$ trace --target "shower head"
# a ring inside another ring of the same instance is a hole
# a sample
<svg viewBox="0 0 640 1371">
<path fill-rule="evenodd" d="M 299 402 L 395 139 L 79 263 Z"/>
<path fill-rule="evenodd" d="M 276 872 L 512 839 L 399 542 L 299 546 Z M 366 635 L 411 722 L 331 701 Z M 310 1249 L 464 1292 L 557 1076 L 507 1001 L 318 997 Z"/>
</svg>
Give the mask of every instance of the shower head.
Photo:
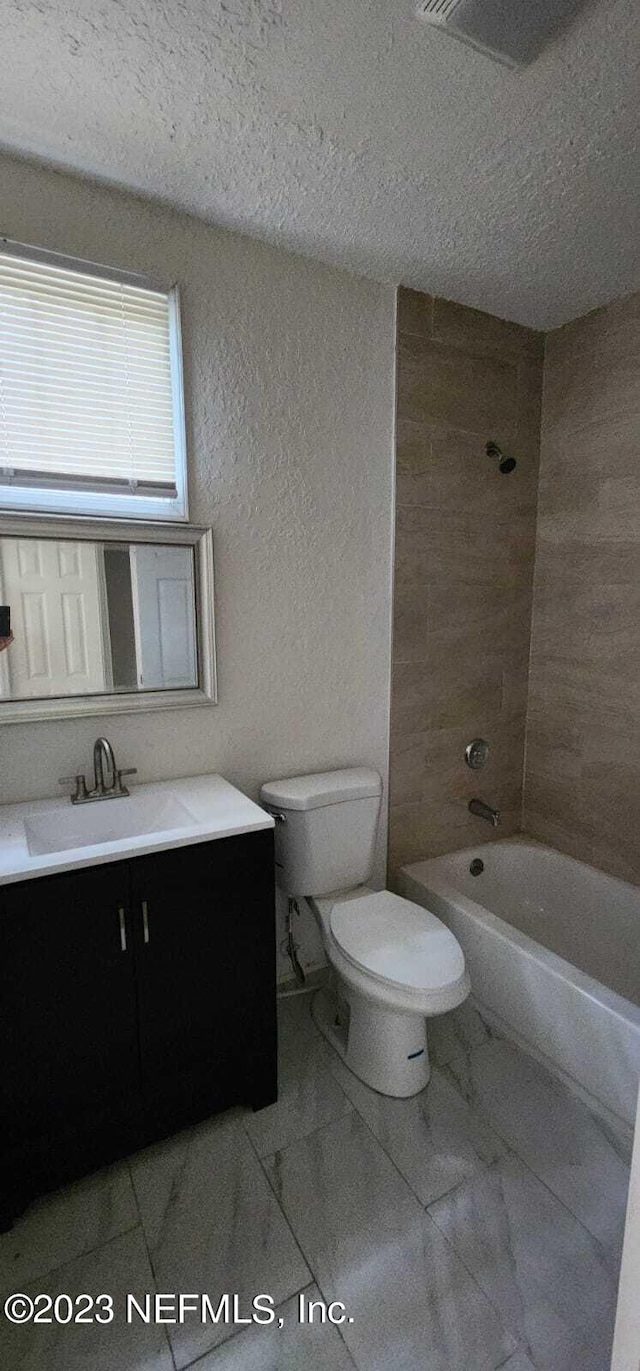
<svg viewBox="0 0 640 1371">
<path fill-rule="evenodd" d="M 499 471 L 504 474 L 508 474 L 514 470 L 516 466 L 516 460 L 512 457 L 506 455 L 495 441 L 491 440 L 487 442 L 485 451 L 488 456 L 498 460 L 499 467 Z"/>
</svg>

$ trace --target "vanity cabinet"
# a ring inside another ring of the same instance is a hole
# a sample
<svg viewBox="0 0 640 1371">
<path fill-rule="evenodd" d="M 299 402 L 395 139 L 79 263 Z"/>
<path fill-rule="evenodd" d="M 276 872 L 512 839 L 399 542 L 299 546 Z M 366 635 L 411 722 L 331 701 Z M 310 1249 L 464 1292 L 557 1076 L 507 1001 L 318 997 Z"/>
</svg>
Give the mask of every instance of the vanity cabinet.
<svg viewBox="0 0 640 1371">
<path fill-rule="evenodd" d="M 131 862 L 131 904 L 138 999 L 140 1064 L 144 1113 L 148 1130 L 158 1134 L 178 1128 L 188 1119 L 201 1117 L 232 1102 L 245 1101 L 257 1108 L 275 1099 L 275 919 L 271 829 L 261 833 L 156 854 Z"/>
<path fill-rule="evenodd" d="M 0 1217 L 18 1212 L 31 1197 L 134 1147 L 139 1134 L 137 1113 L 139 1094 L 138 1038 L 134 963 L 122 950 L 128 919 L 128 865 L 116 864 L 0 888 Z"/>
<path fill-rule="evenodd" d="M 0 887 L 0 1226 L 5 1225 L 35 1196 L 238 1102 L 258 1108 L 276 1099 L 275 952 L 273 834 L 269 829 Z"/>
</svg>

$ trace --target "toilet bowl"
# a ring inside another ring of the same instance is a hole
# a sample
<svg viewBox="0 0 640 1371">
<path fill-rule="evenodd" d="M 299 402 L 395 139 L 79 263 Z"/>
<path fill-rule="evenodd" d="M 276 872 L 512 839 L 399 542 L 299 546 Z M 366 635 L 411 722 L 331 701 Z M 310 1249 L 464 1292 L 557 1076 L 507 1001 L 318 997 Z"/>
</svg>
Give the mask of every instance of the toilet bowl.
<svg viewBox="0 0 640 1371">
<path fill-rule="evenodd" d="M 315 1022 L 357 1076 L 380 1093 L 398 1097 L 412 1096 L 426 1086 L 430 1072 L 425 1018 L 455 1008 L 468 997 L 470 985 L 462 951 L 453 934 L 429 911 L 388 891 L 376 892 L 361 886 L 334 899 L 309 899 L 309 904 L 317 918 L 329 963 L 337 974 L 339 994 L 349 1008 L 345 1024 L 321 991 L 313 1003 Z"/>
<path fill-rule="evenodd" d="M 456 1008 L 471 991 L 461 947 L 449 929 L 431 912 L 389 891 L 374 891 L 364 884 L 371 871 L 382 787 L 378 773 L 370 768 L 352 768 L 271 782 L 261 789 L 262 802 L 276 817 L 276 870 L 278 883 L 289 896 L 304 897 L 317 919 L 329 963 L 337 976 L 335 993 L 319 992 L 312 1009 L 318 1026 L 357 1077 L 382 1094 L 404 1098 L 422 1090 L 430 1077 L 425 1018 Z"/>
</svg>

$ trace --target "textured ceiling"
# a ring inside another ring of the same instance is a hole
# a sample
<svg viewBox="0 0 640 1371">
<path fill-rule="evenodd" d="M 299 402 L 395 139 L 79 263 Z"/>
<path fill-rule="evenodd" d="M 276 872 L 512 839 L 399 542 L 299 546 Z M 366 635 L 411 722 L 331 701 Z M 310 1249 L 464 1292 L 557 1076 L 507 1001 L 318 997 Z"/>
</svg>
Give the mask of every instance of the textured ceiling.
<svg viewBox="0 0 640 1371">
<path fill-rule="evenodd" d="M 401 281 L 543 329 L 553 326 L 640 286 L 638 132 L 640 29 L 639 0 L 592 0 L 567 32 L 528 69 L 512 72 L 416 21 L 413 0 L 1 0 L 0 144 L 163 199 L 210 220 L 381 279 Z"/>
</svg>

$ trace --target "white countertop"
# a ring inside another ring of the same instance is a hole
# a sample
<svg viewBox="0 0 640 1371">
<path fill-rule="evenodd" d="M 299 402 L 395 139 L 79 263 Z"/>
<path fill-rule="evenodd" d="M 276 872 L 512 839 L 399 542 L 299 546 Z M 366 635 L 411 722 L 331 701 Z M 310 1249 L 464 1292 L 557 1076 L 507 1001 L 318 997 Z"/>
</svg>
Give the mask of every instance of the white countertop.
<svg viewBox="0 0 640 1371">
<path fill-rule="evenodd" d="M 148 803 L 155 797 L 158 802 L 175 800 L 187 810 L 194 822 L 184 826 L 137 834 L 36 855 L 30 854 L 25 824 L 32 820 L 38 824 L 55 822 L 59 815 L 68 824 L 69 813 L 89 817 L 92 811 L 100 810 L 124 817 L 129 801 L 126 797 L 79 806 L 72 806 L 69 797 L 0 806 L 0 885 L 143 855 L 162 850 L 273 828 L 273 817 L 219 775 L 209 775 L 131 786 L 131 798 L 148 797 Z"/>
</svg>

